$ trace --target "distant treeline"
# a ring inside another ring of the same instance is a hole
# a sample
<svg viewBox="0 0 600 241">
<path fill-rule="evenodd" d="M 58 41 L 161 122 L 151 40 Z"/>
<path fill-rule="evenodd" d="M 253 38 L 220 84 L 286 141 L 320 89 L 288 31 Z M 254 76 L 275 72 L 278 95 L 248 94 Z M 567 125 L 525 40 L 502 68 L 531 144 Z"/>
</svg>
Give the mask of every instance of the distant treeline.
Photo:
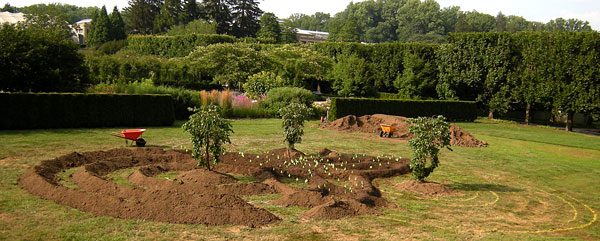
<svg viewBox="0 0 600 241">
<path fill-rule="evenodd" d="M 456 32 L 508 32 L 513 33 L 521 31 L 591 31 L 592 29 L 588 22 L 583 20 L 558 18 L 545 23 L 529 21 L 522 17 L 513 15 L 505 15 L 500 12 L 495 16 L 475 11 L 463 11 L 457 6 L 443 8 L 434 0 L 370 0 L 359 2 L 351 2 L 345 10 L 332 16 L 326 13 L 318 12 L 312 15 L 294 14 L 289 18 L 293 24 L 302 29 L 330 32 L 330 39 L 336 41 L 379 43 L 386 42 L 426 42 L 441 43 L 445 42 L 445 34 Z"/>
</svg>

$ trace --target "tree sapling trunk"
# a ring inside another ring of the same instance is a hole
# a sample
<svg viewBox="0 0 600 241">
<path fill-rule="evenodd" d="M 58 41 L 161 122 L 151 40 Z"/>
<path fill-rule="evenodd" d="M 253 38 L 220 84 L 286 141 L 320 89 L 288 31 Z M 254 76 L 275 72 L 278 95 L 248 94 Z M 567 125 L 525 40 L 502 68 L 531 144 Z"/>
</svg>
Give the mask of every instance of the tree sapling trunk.
<svg viewBox="0 0 600 241">
<path fill-rule="evenodd" d="M 573 129 L 573 119 L 574 113 L 572 111 L 568 111 L 567 113 L 566 128 L 565 130 L 569 132 L 571 132 Z"/>
<path fill-rule="evenodd" d="M 488 115 L 488 119 L 490 120 L 494 119 L 494 112 L 491 108 Z"/>
<path fill-rule="evenodd" d="M 206 160 L 205 158 L 206 162 L 207 168 L 210 172 L 211 169 L 210 168 L 210 163 L 209 146 L 210 141 L 209 143 L 208 133 L 206 136 Z"/>
<path fill-rule="evenodd" d="M 531 118 L 531 114 L 530 110 L 531 108 L 531 104 L 529 103 L 527 103 L 525 113 L 525 124 L 528 125 L 530 124 Z"/>
</svg>

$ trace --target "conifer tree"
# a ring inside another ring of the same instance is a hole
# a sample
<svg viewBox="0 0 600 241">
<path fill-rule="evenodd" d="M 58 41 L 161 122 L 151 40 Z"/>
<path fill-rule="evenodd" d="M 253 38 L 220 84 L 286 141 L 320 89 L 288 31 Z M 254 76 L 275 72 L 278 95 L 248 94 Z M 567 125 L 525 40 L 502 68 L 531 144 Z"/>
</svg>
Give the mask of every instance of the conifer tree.
<svg viewBox="0 0 600 241">
<path fill-rule="evenodd" d="M 279 24 L 276 16 L 272 13 L 265 13 L 260 19 L 260 25 L 261 27 L 257 35 L 258 37 L 263 38 L 268 38 L 273 39 L 280 43 L 281 39 L 281 28 Z"/>
<path fill-rule="evenodd" d="M 155 32 L 161 32 L 159 33 L 165 32 L 171 27 L 180 23 L 180 18 L 182 11 L 182 6 L 180 0 L 165 0 L 161 7 L 160 13 L 155 20 L 154 23 Z"/>
<path fill-rule="evenodd" d="M 89 35 L 88 42 L 93 45 L 105 43 L 111 40 L 111 32 L 112 26 L 105 7 L 104 5 L 98 13 L 97 12 L 96 19 L 92 19 L 92 24 L 93 28 L 91 30 L 92 33 L 90 37 Z"/>
<path fill-rule="evenodd" d="M 180 18 L 183 24 L 186 24 L 195 20 L 199 19 L 201 16 L 199 7 L 196 0 L 184 0 L 183 8 L 182 11 L 181 15 L 182 15 Z"/>
<path fill-rule="evenodd" d="M 129 6 L 125 8 L 123 13 L 127 18 L 127 31 L 131 33 L 140 34 L 149 34 L 153 33 L 154 27 L 154 21 L 156 17 L 160 12 L 160 6 L 161 0 L 129 0 Z"/>
<path fill-rule="evenodd" d="M 232 14 L 230 8 L 231 0 L 204 0 L 202 8 L 206 19 L 212 22 L 217 22 L 217 34 L 227 34 L 231 32 L 231 25 L 233 21 Z"/>
<path fill-rule="evenodd" d="M 122 40 L 126 38 L 125 28 L 125 24 L 119 12 L 117 7 L 115 6 L 110 16 L 110 21 L 112 26 L 111 37 L 112 40 Z"/>
<path fill-rule="evenodd" d="M 235 0 L 232 7 L 233 25 L 233 35 L 237 37 L 255 37 L 257 33 L 260 29 L 259 17 L 264 13 L 258 6 L 258 2 L 254 0 Z"/>
</svg>

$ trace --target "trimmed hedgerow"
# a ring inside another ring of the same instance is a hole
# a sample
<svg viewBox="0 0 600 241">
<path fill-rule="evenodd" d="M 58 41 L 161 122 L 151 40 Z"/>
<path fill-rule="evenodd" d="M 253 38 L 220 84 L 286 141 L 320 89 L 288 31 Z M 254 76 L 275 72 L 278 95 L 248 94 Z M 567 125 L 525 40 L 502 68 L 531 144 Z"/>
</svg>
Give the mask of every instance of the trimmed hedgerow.
<svg viewBox="0 0 600 241">
<path fill-rule="evenodd" d="M 174 121 L 173 99 L 167 95 L 132 95 L 98 94 L 54 93 L 0 93 L 0 112 L 4 114 L 0 119 L 0 129 L 26 129 L 59 128 L 104 127 L 127 126 L 133 127 L 156 126 L 165 126 L 172 125 Z"/>
<path fill-rule="evenodd" d="M 334 120 L 348 115 L 363 116 L 361 115 L 382 114 L 395 115 L 413 118 L 416 117 L 428 117 L 436 115 L 442 115 L 453 121 L 474 121 L 477 117 L 477 109 L 476 102 L 460 101 L 430 100 L 392 100 L 370 99 L 346 98 L 332 98 L 329 114 L 330 120 Z"/>
<path fill-rule="evenodd" d="M 189 35 L 167 36 L 130 36 L 128 39 L 128 45 L 127 49 L 134 51 L 139 54 L 144 55 L 153 55 L 170 58 L 175 57 L 184 57 L 191 53 L 197 46 L 206 46 L 219 43 L 233 43 L 237 41 L 234 37 L 225 35 L 207 34 L 187 34 Z"/>
</svg>

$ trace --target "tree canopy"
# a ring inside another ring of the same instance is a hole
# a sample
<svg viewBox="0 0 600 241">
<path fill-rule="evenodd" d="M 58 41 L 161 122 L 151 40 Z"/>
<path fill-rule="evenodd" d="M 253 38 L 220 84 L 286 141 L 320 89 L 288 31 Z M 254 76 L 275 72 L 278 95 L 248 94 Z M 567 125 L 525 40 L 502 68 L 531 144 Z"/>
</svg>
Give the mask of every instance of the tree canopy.
<svg viewBox="0 0 600 241">
<path fill-rule="evenodd" d="M 81 91 L 89 82 L 87 69 L 84 64 L 83 56 L 77 52 L 78 47 L 69 37 L 69 32 L 54 19 L 50 18 L 42 19 L 34 17 L 24 23 L 16 26 L 5 24 L 0 29 L 0 90 L 5 91 L 60 92 Z"/>
<path fill-rule="evenodd" d="M 559 18 L 550 21 L 546 24 L 527 20 L 523 17 L 511 15 L 506 16 L 500 12 L 495 16 L 475 11 L 463 11 L 457 6 L 443 8 L 434 0 L 370 0 L 372 1 L 351 2 L 344 11 L 338 13 L 333 16 L 318 12 L 312 15 L 298 14 L 292 14 L 288 19 L 297 27 L 303 29 L 329 32 L 331 41 L 380 43 L 385 42 L 421 42 L 444 43 L 446 34 L 454 32 L 511 32 L 548 30 L 547 31 L 592 31 L 588 22 L 576 19 L 566 19 Z"/>
</svg>

